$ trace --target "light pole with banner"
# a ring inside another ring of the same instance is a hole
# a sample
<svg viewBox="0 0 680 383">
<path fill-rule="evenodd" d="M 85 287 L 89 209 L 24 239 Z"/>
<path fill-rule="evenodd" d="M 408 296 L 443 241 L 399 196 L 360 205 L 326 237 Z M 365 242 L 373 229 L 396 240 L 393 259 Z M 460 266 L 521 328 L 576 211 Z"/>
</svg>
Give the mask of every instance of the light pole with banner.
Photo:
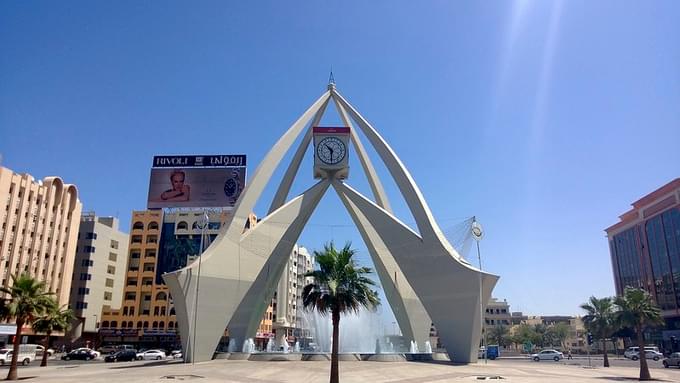
<svg viewBox="0 0 680 383">
<path fill-rule="evenodd" d="M 197 274 L 198 276 L 196 286 L 194 309 L 193 331 L 192 338 L 192 349 L 191 347 L 192 356 L 191 358 L 192 364 L 195 364 L 195 354 L 196 332 L 198 309 L 199 291 L 200 275 L 201 271 L 202 255 L 204 248 L 204 238 L 206 234 L 206 231 L 209 225 L 209 219 L 208 214 L 205 209 L 201 218 L 197 223 L 197 227 L 200 231 L 201 235 L 199 245 L 199 250 L 198 263 Z"/>
<path fill-rule="evenodd" d="M 483 334 L 483 342 L 482 346 L 484 351 L 483 357 L 486 365 L 488 362 L 487 337 L 487 333 L 485 327 L 484 309 L 483 304 L 482 271 L 482 267 L 480 247 L 479 243 L 483 237 L 484 233 L 481 224 L 476 220 L 476 216 L 473 216 L 471 228 L 471 235 L 476 243 L 479 266 L 479 283 L 480 293 L 479 297 L 480 301 L 480 318 L 481 330 Z"/>
</svg>

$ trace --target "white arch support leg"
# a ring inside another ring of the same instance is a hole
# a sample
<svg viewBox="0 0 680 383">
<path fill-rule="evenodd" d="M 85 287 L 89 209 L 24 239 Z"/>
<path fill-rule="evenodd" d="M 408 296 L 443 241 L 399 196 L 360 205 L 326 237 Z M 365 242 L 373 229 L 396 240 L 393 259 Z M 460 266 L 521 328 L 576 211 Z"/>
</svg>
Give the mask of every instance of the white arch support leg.
<svg viewBox="0 0 680 383">
<path fill-rule="evenodd" d="M 452 360 L 465 363 L 477 360 L 477 349 L 481 331 L 479 305 L 481 300 L 486 306 L 498 277 L 487 273 L 482 273 L 483 295 L 479 297 L 479 270 L 460 262 L 437 241 L 421 237 L 374 203 L 341 182 L 334 181 L 333 185 L 343 201 L 360 222 L 360 226 L 378 228 L 373 233 L 373 243 L 382 242 L 385 250 L 392 254 L 415 292 L 437 327 L 440 337 Z"/>
</svg>

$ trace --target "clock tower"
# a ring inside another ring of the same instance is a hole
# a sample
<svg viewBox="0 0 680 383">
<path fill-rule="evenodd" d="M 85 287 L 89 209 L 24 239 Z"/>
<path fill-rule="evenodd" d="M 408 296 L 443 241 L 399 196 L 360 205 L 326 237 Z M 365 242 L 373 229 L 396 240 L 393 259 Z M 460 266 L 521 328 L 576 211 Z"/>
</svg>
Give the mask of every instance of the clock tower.
<svg viewBox="0 0 680 383">
<path fill-rule="evenodd" d="M 314 149 L 314 179 L 334 178 L 339 179 L 347 179 L 349 170 L 348 161 L 348 154 L 350 131 L 350 127 L 313 127 Z"/>
</svg>

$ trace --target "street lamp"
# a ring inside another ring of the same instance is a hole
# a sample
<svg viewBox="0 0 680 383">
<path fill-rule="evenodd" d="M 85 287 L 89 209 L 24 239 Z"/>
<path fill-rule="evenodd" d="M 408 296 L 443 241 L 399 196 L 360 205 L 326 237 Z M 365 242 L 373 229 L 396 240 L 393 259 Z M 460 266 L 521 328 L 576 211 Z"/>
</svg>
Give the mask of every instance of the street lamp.
<svg viewBox="0 0 680 383">
<path fill-rule="evenodd" d="M 203 215 L 197 223 L 197 228 L 200 229 L 201 235 L 200 239 L 198 263 L 195 298 L 194 307 L 194 316 L 193 327 L 191 355 L 191 360 L 192 364 L 195 364 L 196 331 L 198 309 L 199 293 L 200 275 L 201 271 L 202 255 L 204 248 L 204 238 L 206 234 L 206 230 L 209 225 L 209 219 L 207 211 L 204 210 Z"/>
<path fill-rule="evenodd" d="M 479 243 L 483 237 L 484 233 L 482 227 L 476 219 L 476 216 L 473 216 L 471 228 L 471 233 L 472 237 L 476 242 L 477 251 L 479 266 L 479 286 L 480 292 L 479 296 L 480 304 L 480 328 L 484 335 L 483 339 L 484 359 L 486 365 L 488 361 L 487 338 L 486 340 L 487 334 L 485 330 L 485 324 L 483 300 L 483 286 L 482 267 L 480 247 Z"/>
</svg>

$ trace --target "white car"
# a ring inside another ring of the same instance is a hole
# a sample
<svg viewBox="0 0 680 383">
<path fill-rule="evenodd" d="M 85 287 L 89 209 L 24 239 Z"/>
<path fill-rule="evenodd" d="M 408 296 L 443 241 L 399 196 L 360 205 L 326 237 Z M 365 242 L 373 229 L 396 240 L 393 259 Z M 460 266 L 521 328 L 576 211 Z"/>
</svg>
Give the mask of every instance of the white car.
<svg viewBox="0 0 680 383">
<path fill-rule="evenodd" d="M 88 351 L 95 355 L 95 358 L 99 358 L 101 355 L 101 353 L 92 349 L 84 347 L 80 348 L 75 349 L 75 351 L 79 351 L 81 350 Z M 48 351 L 49 353 L 49 350 Z"/>
<path fill-rule="evenodd" d="M 631 347 L 629 347 L 624 353 L 624 357 L 630 359 L 632 359 L 632 355 L 636 355 L 639 360 L 639 347 L 635 346 Z M 652 351 L 659 352 L 659 351 L 658 347 L 654 346 L 646 346 L 644 347 L 645 351 Z"/>
<path fill-rule="evenodd" d="M 546 350 L 543 350 L 538 353 L 530 355 L 532 359 L 537 362 L 541 360 L 550 360 L 559 361 L 564 358 L 563 353 L 556 350 L 550 349 Z"/>
<path fill-rule="evenodd" d="M 18 358 L 18 363 L 21 363 L 23 365 L 27 365 L 31 363 L 35 359 L 36 355 L 36 350 L 34 345 L 29 345 L 33 347 L 22 347 L 25 346 L 30 346 L 28 345 L 21 345 L 20 348 Z M 0 349 L 0 365 L 10 364 L 13 354 L 13 350 L 7 349 Z"/>
<path fill-rule="evenodd" d="M 42 357 L 44 350 L 44 346 L 40 345 L 36 345 L 36 356 L 41 357 Z M 51 348 L 48 348 L 47 351 L 48 357 L 51 357 L 55 352 L 55 350 Z"/>
<path fill-rule="evenodd" d="M 657 361 L 663 358 L 663 354 L 657 351 L 652 350 L 648 350 L 646 349 L 645 351 L 646 359 L 651 359 L 655 361 Z M 634 360 L 634 361 L 639 359 L 639 352 L 635 351 L 637 352 L 632 353 L 630 357 L 630 359 Z"/>
<path fill-rule="evenodd" d="M 153 350 L 148 350 L 143 352 L 137 353 L 137 359 L 140 360 L 161 360 L 166 359 L 166 354 L 164 351 L 156 349 L 151 349 Z"/>
<path fill-rule="evenodd" d="M 182 351 L 180 350 L 173 350 L 171 353 L 171 357 L 174 359 L 182 359 Z"/>
</svg>

